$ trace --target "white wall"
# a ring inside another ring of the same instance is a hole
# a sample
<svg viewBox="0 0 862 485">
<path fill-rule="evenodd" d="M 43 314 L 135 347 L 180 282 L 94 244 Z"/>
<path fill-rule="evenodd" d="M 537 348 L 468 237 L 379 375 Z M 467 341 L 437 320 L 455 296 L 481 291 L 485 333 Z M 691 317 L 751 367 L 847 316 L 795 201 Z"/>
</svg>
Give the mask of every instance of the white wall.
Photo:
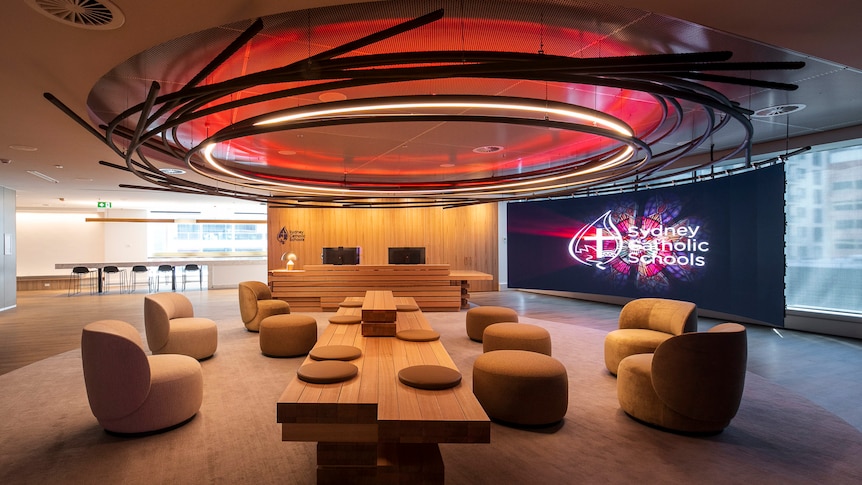
<svg viewBox="0 0 862 485">
<path fill-rule="evenodd" d="M 37 276 L 59 274 L 68 274 L 68 269 L 56 270 L 54 264 L 62 263 L 116 261 L 135 261 L 147 259 L 147 225 L 140 223 L 116 223 L 86 222 L 86 218 L 100 218 L 108 216 L 97 212 L 36 212 L 18 211 L 16 215 L 18 244 L 17 265 L 17 276 Z M 115 211 L 110 212 L 110 218 L 147 218 L 146 211 Z"/>
<path fill-rule="evenodd" d="M 17 254 L 17 276 L 37 276 L 69 273 L 68 269 L 58 270 L 53 267 L 57 263 L 103 261 L 105 257 L 105 224 L 84 222 L 87 217 L 100 217 L 95 211 L 91 213 L 70 213 L 24 212 L 16 212 Z"/>
</svg>

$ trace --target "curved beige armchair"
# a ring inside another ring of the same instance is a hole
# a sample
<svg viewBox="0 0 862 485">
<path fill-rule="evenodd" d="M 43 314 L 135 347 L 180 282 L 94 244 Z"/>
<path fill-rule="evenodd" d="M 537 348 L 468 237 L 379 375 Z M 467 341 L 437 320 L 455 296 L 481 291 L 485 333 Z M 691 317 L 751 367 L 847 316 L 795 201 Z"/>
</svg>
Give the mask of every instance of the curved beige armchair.
<svg viewBox="0 0 862 485">
<path fill-rule="evenodd" d="M 747 343 L 745 326 L 733 323 L 723 323 L 705 332 L 694 332 L 672 337 L 658 346 L 653 354 L 640 354 L 627 357 L 620 363 L 617 381 L 618 399 L 623 410 L 637 420 L 670 430 L 693 433 L 717 433 L 724 429 L 737 413 L 743 393 L 747 361 Z"/>
<path fill-rule="evenodd" d="M 190 356 L 199 360 L 212 356 L 216 351 L 218 340 L 217 326 L 211 319 L 195 317 L 191 300 L 179 293 L 156 293 L 145 297 L 144 302 L 145 327 L 148 346 L 153 354 L 181 354 Z"/>
<path fill-rule="evenodd" d="M 202 403 L 203 383 L 200 364 L 194 359 L 183 355 L 162 355 L 146 356 L 139 332 L 131 325 L 117 320 L 102 320 L 85 325 L 82 333 L 81 348 L 84 377 L 90 408 L 102 427 L 111 432 L 129 434 L 156 431 L 182 424 L 196 415 Z"/>
<path fill-rule="evenodd" d="M 604 356 L 607 369 L 613 374 L 617 375 L 617 368 L 621 360 L 630 355 L 653 352 L 659 344 L 673 336 L 697 330 L 697 308 L 694 303 L 675 300 L 655 298 L 644 298 L 631 301 L 622 308 L 619 318 L 619 329 L 612 331 L 606 336 L 604 344 Z"/>
<path fill-rule="evenodd" d="M 247 329 L 254 332 L 259 332 L 260 326 L 260 322 L 265 318 L 274 315 L 290 313 L 290 307 L 288 303 L 282 300 L 273 299 L 270 288 L 264 283 L 257 281 L 246 281 L 238 283 L 239 302 L 241 317 Z"/>
</svg>

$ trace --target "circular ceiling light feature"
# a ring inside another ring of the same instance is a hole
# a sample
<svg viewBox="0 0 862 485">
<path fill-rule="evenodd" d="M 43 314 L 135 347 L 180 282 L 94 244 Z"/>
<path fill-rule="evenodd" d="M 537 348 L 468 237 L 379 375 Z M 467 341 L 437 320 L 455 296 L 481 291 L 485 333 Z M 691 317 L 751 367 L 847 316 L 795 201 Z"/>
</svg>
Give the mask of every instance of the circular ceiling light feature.
<svg viewBox="0 0 862 485">
<path fill-rule="evenodd" d="M 235 25 L 195 33 L 159 47 L 160 65 L 156 74 L 140 72 L 141 58 L 155 54 L 148 50 L 118 66 L 93 88 L 90 99 L 95 125 L 105 126 L 106 144 L 124 160 L 129 171 L 163 190 L 231 197 L 288 207 L 368 207 L 461 206 L 490 201 L 569 196 L 602 186 L 627 187 L 678 175 L 667 167 L 699 147 L 727 125 L 736 130 L 719 160 L 709 160 L 706 167 L 742 153 L 752 138 L 751 111 L 729 100 L 735 97 L 698 83 L 699 76 L 731 70 L 730 51 L 702 52 L 656 52 L 618 36 L 608 39 L 604 57 L 573 57 L 546 52 L 539 55 L 518 40 L 504 43 L 483 29 L 504 20 L 487 2 L 471 1 L 481 40 L 466 51 L 460 41 L 464 23 L 452 1 L 431 12 L 426 2 L 404 0 L 406 20 L 398 20 L 374 2 L 319 8 L 323 20 L 335 11 L 350 24 L 322 20 L 312 25 L 321 51 L 313 54 L 279 41 L 309 31 L 308 16 L 287 13 L 250 21 L 238 38 Z M 518 31 L 560 31 L 552 37 L 566 46 L 572 34 L 603 35 L 568 23 L 570 9 L 559 6 L 559 16 L 544 10 L 544 18 L 561 19 L 552 30 L 526 19 L 504 19 Z M 190 49 L 218 38 L 234 46 L 211 71 L 207 71 L 216 58 L 186 63 Z M 209 183 L 160 175 L 157 166 L 180 166 L 215 181 Z M 505 143 L 506 157 L 473 153 L 472 141 Z M 406 34 L 431 39 L 416 49 L 394 49 L 396 35 Z M 745 70 L 801 69 L 803 62 L 769 62 Z M 721 76 L 721 83 L 738 90 L 752 82 L 751 76 Z M 181 97 L 174 96 L 200 70 L 211 74 Z M 682 139 L 688 141 L 653 156 L 650 146 Z M 138 75 L 125 85 L 126 96 L 111 97 L 122 90 L 115 83 L 130 71 Z M 140 94 L 139 79 L 153 81 L 146 100 Z M 129 131 L 143 120 L 153 121 L 140 134 Z M 791 90 L 798 86 L 773 82 L 770 89 Z M 584 116 L 580 106 L 592 106 L 595 119 Z M 171 70 L 176 64 L 185 66 L 182 78 Z M 662 76 L 655 76 L 655 65 L 663 66 Z M 685 166 L 678 173 L 704 168 Z M 504 97 L 500 93 L 517 93 L 519 98 Z M 455 160 L 458 167 L 440 167 Z M 689 113 L 708 113 L 702 119 Z M 266 163 L 250 165 L 250 158 Z"/>
<path fill-rule="evenodd" d="M 786 104 L 784 105 L 778 105 L 761 109 L 754 112 L 751 116 L 755 118 L 766 118 L 787 115 L 801 110 L 805 108 L 806 104 Z"/>
<path fill-rule="evenodd" d="M 182 169 L 176 168 L 162 168 L 160 169 L 159 169 L 161 173 L 169 175 L 182 175 L 186 173 L 186 171 Z"/>
<path fill-rule="evenodd" d="M 495 146 L 491 145 L 489 146 L 481 146 L 473 149 L 472 151 L 475 153 L 494 153 L 503 150 L 503 146 Z"/>
<path fill-rule="evenodd" d="M 107 0 L 25 0 L 26 4 L 38 12 L 56 21 L 79 28 L 91 30 L 112 30 L 121 27 L 125 21 L 124 15 L 118 7 Z"/>
</svg>

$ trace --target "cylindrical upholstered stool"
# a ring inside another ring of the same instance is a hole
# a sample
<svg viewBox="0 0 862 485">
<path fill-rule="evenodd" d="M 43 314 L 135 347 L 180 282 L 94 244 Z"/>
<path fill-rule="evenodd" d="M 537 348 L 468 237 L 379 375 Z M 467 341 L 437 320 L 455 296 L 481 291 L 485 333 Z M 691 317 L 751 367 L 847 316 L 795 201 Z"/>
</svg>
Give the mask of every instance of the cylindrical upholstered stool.
<svg viewBox="0 0 862 485">
<path fill-rule="evenodd" d="M 483 351 L 488 352 L 498 350 L 523 350 L 541 353 L 550 356 L 552 347 L 550 333 L 542 327 L 535 325 L 523 323 L 504 323 L 491 324 L 485 328 L 483 335 Z"/>
<path fill-rule="evenodd" d="M 278 357 L 286 357 L 303 355 L 308 353 L 313 348 L 317 341 L 317 323 L 315 319 L 307 315 L 295 314 L 281 314 L 267 317 L 260 322 L 259 339 L 261 353 L 267 356 Z"/>
<path fill-rule="evenodd" d="M 481 354 L 475 361 L 473 369 L 473 392 L 489 417 L 508 423 L 531 426 L 540 425 L 549 425 L 560 421 L 566 415 L 568 404 L 568 383 L 566 369 L 561 362 L 551 357 L 540 353 L 520 350 L 498 350 Z"/>
<path fill-rule="evenodd" d="M 492 324 L 503 322 L 518 322 L 518 316 L 516 312 L 510 308 L 495 306 L 481 306 L 467 310 L 466 318 L 466 329 L 468 337 L 475 341 L 481 342 L 483 338 L 483 333 L 486 327 Z"/>
</svg>

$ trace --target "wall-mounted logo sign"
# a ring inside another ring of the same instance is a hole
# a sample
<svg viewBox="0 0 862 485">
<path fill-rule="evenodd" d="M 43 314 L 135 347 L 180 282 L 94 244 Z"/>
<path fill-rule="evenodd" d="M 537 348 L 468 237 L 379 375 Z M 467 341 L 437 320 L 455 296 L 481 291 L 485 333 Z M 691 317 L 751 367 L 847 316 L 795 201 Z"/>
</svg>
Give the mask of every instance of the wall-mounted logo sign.
<svg viewBox="0 0 862 485">
<path fill-rule="evenodd" d="M 284 227 L 282 227 L 277 236 L 277 240 L 282 244 L 288 241 L 297 242 L 301 242 L 305 240 L 305 235 L 304 231 L 300 231 L 288 230 Z"/>
</svg>

